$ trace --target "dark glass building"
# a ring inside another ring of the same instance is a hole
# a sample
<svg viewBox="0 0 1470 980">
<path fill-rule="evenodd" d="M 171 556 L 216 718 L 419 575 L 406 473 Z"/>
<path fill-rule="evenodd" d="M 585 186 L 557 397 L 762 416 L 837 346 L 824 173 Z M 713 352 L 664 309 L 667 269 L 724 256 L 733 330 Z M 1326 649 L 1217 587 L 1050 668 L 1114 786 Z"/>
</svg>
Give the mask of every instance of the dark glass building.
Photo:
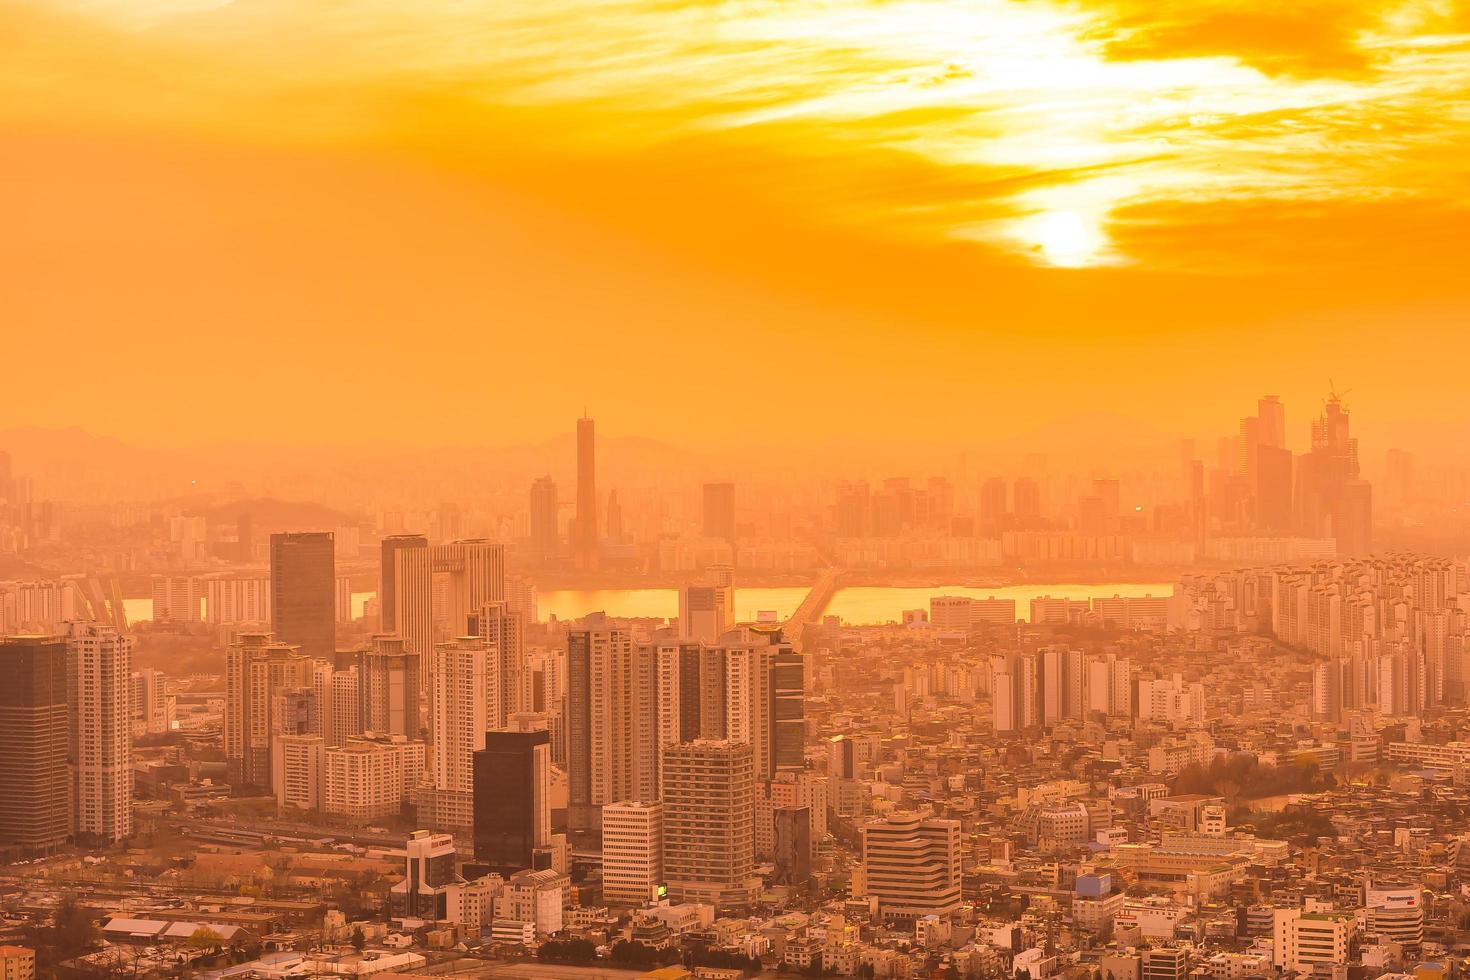
<svg viewBox="0 0 1470 980">
<path fill-rule="evenodd" d="M 549 846 L 551 836 L 549 791 L 550 735 L 545 731 L 521 732 L 493 731 L 485 733 L 486 747 L 473 754 L 474 828 L 474 853 L 476 869 L 505 876 L 536 867 L 536 852 Z"/>
<path fill-rule="evenodd" d="M 292 532 L 272 534 L 270 540 L 270 553 L 272 633 L 275 642 L 300 646 L 301 654 L 313 658 L 333 659 L 336 651 L 335 567 L 334 536 L 332 532 Z"/>
<path fill-rule="evenodd" d="M 0 852 L 21 857 L 44 855 L 64 845 L 70 833 L 68 770 L 69 724 L 66 641 L 54 636 L 0 636 L 0 760 Z"/>
</svg>

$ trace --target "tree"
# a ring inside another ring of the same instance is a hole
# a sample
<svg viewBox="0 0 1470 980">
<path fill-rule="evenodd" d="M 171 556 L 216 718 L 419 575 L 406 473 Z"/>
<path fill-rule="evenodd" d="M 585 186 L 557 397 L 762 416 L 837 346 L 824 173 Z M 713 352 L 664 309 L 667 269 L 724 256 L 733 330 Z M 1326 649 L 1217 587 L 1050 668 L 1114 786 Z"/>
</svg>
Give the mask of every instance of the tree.
<svg viewBox="0 0 1470 980">
<path fill-rule="evenodd" d="M 200 926 L 192 933 L 187 941 L 187 946 L 198 956 L 203 956 L 207 951 L 212 955 L 218 954 L 223 937 L 208 926 Z"/>
<path fill-rule="evenodd" d="M 95 913 L 77 902 L 74 896 L 68 895 L 62 899 L 57 908 L 48 940 L 48 945 L 54 946 L 59 954 L 57 959 L 68 959 L 91 948 L 97 942 L 98 934 L 95 924 Z"/>
<path fill-rule="evenodd" d="M 366 944 L 366 939 L 361 926 L 355 926 L 351 935 L 350 943 L 358 952 L 362 951 Z"/>
</svg>

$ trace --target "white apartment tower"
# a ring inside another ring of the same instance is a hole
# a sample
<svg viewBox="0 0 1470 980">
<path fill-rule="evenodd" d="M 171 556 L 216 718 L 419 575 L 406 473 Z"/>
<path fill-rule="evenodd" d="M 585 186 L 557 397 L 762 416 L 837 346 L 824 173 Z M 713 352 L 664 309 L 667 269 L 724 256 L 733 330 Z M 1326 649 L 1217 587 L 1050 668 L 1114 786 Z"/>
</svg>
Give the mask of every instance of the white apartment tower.
<svg viewBox="0 0 1470 980">
<path fill-rule="evenodd" d="M 71 707 L 71 748 L 73 789 L 73 831 L 81 840 L 108 845 L 129 837 L 132 831 L 132 680 L 131 659 L 134 640 L 111 626 L 73 621 L 65 624 L 64 631 L 68 646 L 68 700 Z"/>
</svg>

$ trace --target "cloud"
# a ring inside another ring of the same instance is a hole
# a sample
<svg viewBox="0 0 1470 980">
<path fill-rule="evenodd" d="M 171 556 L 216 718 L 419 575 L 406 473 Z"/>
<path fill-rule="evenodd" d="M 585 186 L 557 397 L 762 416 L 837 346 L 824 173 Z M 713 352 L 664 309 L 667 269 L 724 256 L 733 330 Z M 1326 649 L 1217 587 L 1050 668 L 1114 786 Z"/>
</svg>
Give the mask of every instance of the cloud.
<svg viewBox="0 0 1470 980">
<path fill-rule="evenodd" d="M 1184 219 L 1208 204 L 1409 200 L 1445 207 L 1465 199 L 1452 157 L 1466 146 L 1470 53 L 1462 4 L 1317 0 L 1295 5 L 1234 0 L 1169 5 L 1126 0 L 1018 3 L 1013 0 L 729 0 L 723 3 L 621 0 L 464 0 L 448 5 L 375 0 L 333 3 L 97 0 L 12 7 L 0 25 L 0 117 L 181 129 L 231 138 L 312 145 L 396 142 L 499 170 L 499 155 L 552 162 L 617 160 L 653 166 L 669 180 L 698 179 L 756 194 L 787 218 L 898 242 L 970 241 L 1038 264 L 1065 254 L 1064 265 L 1139 262 L 1126 226 L 1149 218 L 1152 236 L 1172 236 L 1178 262 L 1187 263 L 1196 231 Z"/>
</svg>

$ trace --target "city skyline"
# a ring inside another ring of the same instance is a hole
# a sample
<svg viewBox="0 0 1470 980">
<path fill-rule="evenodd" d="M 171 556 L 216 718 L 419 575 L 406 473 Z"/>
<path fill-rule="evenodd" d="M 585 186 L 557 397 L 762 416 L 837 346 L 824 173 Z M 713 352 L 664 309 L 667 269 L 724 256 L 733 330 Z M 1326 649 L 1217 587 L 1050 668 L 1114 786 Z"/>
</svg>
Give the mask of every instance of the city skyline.
<svg viewBox="0 0 1470 980">
<path fill-rule="evenodd" d="M 17 0 L 0 11 L 0 980 L 780 980 L 1470 980 L 1470 275 L 1470 0 L 535 0 Z"/>
</svg>

